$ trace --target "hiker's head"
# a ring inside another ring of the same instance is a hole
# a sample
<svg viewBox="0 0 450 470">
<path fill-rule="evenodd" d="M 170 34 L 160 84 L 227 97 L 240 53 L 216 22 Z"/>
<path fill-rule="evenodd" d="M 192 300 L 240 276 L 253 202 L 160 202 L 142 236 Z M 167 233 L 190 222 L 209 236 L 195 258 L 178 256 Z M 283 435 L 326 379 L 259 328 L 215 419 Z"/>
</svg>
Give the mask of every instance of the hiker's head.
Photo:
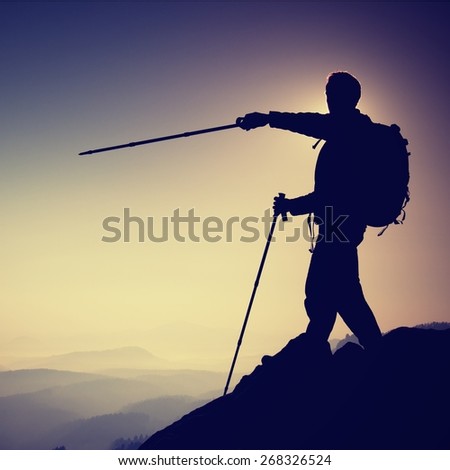
<svg viewBox="0 0 450 470">
<path fill-rule="evenodd" d="M 347 72 L 334 72 L 329 75 L 326 87 L 326 94 L 327 102 L 330 113 L 344 113 L 353 110 L 356 106 L 361 96 L 361 86 L 358 80 L 353 76 Z"/>
</svg>

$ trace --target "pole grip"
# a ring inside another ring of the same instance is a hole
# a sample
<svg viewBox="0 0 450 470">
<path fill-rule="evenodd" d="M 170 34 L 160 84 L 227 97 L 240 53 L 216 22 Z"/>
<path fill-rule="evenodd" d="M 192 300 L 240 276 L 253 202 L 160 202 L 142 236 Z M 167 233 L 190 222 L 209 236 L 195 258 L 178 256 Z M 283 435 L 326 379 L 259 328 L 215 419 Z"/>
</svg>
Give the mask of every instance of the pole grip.
<svg viewBox="0 0 450 470">
<path fill-rule="evenodd" d="M 286 212 L 280 214 L 282 215 L 282 219 L 285 223 L 288 219 Z M 284 200 L 286 195 L 284 194 L 286 193 L 278 193 L 279 195 L 279 199 L 280 199 Z"/>
</svg>

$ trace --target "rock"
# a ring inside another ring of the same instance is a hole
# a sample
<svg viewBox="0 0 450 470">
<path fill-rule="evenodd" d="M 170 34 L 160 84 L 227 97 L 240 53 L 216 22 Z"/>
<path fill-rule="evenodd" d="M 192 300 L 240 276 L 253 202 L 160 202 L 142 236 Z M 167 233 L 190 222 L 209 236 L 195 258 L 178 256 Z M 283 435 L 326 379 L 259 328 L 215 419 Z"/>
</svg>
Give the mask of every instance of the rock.
<svg viewBox="0 0 450 470">
<path fill-rule="evenodd" d="M 450 368 L 450 329 L 440 331 L 401 327 L 384 336 L 378 351 L 368 353 L 355 343 L 348 343 L 332 355 L 329 346 L 310 344 L 302 334 L 293 340 L 279 353 L 271 358 L 267 357 L 252 373 L 242 379 L 233 392 L 193 411 L 176 422 L 153 435 L 142 445 L 141 449 L 383 449 L 450 449 L 450 443 L 450 384 L 448 379 Z"/>
</svg>

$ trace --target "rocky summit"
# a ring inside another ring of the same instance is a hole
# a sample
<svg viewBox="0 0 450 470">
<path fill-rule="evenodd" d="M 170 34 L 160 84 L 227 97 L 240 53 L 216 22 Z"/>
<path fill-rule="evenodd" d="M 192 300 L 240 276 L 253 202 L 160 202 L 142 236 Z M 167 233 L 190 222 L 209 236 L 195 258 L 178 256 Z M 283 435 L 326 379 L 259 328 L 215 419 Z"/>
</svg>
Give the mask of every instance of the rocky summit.
<svg viewBox="0 0 450 470">
<path fill-rule="evenodd" d="M 142 445 L 141 449 L 323 449 L 450 449 L 450 329 L 440 330 L 401 327 L 384 335 L 379 348 L 373 352 L 365 351 L 355 343 L 348 343 L 333 354 L 328 344 L 310 344 L 304 334 L 290 341 L 286 347 L 273 357 L 264 357 L 261 363 L 250 375 L 243 377 L 232 393 L 216 399 L 186 415 L 181 419 L 153 435 Z"/>
</svg>

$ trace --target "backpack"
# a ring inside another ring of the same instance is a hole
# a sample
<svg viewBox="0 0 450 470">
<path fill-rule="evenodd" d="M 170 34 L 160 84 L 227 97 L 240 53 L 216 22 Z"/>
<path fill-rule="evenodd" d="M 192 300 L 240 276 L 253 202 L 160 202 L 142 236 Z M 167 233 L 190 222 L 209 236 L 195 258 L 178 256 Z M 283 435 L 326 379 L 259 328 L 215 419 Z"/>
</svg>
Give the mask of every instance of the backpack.
<svg viewBox="0 0 450 470">
<path fill-rule="evenodd" d="M 374 227 L 385 227 L 378 235 L 382 234 L 390 224 L 402 224 L 406 216 L 405 207 L 410 200 L 409 187 L 409 153 L 407 149 L 408 141 L 401 135 L 399 126 L 395 124 L 389 126 L 377 123 L 371 123 L 366 136 L 367 152 L 364 157 L 363 182 L 364 180 L 363 198 L 362 202 L 367 225 Z"/>
</svg>

